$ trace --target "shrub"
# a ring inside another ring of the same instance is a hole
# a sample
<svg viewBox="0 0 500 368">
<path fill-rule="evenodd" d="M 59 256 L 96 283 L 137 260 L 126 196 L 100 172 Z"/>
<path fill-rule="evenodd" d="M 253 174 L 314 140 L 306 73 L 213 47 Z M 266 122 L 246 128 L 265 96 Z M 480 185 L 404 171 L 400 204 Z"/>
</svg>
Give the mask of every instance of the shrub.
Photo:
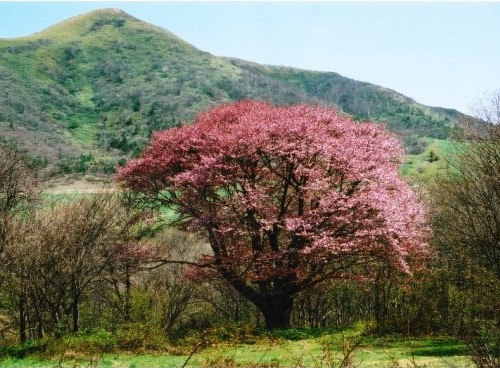
<svg viewBox="0 0 500 368">
<path fill-rule="evenodd" d="M 32 340 L 21 343 L 11 346 L 0 346 L 0 358 L 14 357 L 15 358 L 24 358 L 30 355 L 40 353 L 46 351 L 48 345 L 46 340 Z"/>
</svg>

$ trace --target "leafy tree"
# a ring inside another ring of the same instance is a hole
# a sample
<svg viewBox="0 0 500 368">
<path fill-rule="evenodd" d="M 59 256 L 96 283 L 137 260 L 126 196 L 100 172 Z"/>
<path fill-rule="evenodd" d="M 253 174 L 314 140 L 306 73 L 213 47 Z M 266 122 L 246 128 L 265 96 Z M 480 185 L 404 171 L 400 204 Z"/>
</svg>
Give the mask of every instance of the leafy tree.
<svg viewBox="0 0 500 368">
<path fill-rule="evenodd" d="M 267 329 L 288 327 L 295 294 L 315 286 L 329 279 L 362 278 L 368 276 L 382 263 L 409 272 L 412 261 L 426 252 L 426 237 L 428 233 L 423 206 L 419 204 L 409 185 L 398 177 L 398 166 L 402 163 L 403 150 L 397 140 L 384 132 L 383 126 L 366 123 L 357 123 L 328 109 L 303 105 L 291 107 L 276 107 L 263 102 L 244 101 L 217 107 L 199 116 L 194 124 L 156 133 L 143 155 L 118 171 L 118 179 L 125 186 L 140 194 L 136 197 L 144 204 L 168 206 L 179 214 L 179 223 L 189 230 L 198 232 L 205 236 L 213 253 L 199 260 L 200 274 L 206 275 L 214 272 L 226 279 L 234 288 L 253 303 L 263 315 Z"/>
</svg>

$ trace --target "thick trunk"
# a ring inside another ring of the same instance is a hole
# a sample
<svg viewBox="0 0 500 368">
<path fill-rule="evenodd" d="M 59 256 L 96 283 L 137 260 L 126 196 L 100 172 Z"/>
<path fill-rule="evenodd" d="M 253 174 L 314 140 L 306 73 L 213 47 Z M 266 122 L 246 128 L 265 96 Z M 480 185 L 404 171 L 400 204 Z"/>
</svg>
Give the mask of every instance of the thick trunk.
<svg viewBox="0 0 500 368">
<path fill-rule="evenodd" d="M 264 317 L 265 321 L 265 328 L 270 330 L 275 329 L 287 329 L 290 325 L 290 320 L 293 304 L 293 296 L 286 293 L 280 293 L 278 290 L 273 293 L 259 294 L 254 290 L 247 286 L 242 282 L 234 282 L 234 279 L 230 280 L 231 285 L 252 303 L 254 304 Z"/>
<path fill-rule="evenodd" d="M 273 293 L 260 294 L 251 288 L 246 286 L 242 281 L 233 279 L 226 278 L 237 291 L 255 305 L 262 314 L 265 321 L 265 328 L 270 330 L 275 329 L 287 329 L 290 325 L 290 320 L 293 304 L 293 296 L 287 293 L 280 293 L 278 290 Z"/>
<path fill-rule="evenodd" d="M 215 265 L 220 267 L 218 271 L 220 272 L 221 276 L 233 286 L 235 290 L 254 304 L 264 317 L 266 329 L 284 329 L 289 327 L 292 308 L 293 306 L 293 296 L 297 291 L 292 278 L 276 280 L 272 283 L 268 281 L 264 281 L 258 285 L 258 290 L 253 288 L 230 267 L 223 267 L 223 263 L 220 258 L 221 248 L 215 240 L 211 240 L 212 248 L 216 256 L 216 260 Z"/>
<path fill-rule="evenodd" d="M 278 295 L 280 294 L 263 297 L 263 302 L 256 305 L 263 315 L 265 320 L 265 325 L 266 329 L 270 330 L 275 329 L 287 329 L 290 325 L 290 321 L 291 313 L 293 305 L 293 297 L 286 295 Z"/>
</svg>

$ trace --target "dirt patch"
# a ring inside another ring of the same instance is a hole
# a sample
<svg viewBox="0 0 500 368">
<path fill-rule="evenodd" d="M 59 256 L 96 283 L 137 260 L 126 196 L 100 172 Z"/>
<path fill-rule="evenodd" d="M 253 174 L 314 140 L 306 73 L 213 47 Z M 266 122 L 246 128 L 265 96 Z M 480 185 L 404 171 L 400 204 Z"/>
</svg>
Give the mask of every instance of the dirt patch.
<svg viewBox="0 0 500 368">
<path fill-rule="evenodd" d="M 100 176 L 102 177 L 87 175 L 70 175 L 62 177 L 52 179 L 46 183 L 46 189 L 43 191 L 48 194 L 61 194 L 84 193 L 95 193 L 101 191 L 113 190 L 116 186 L 114 180 L 108 176 Z"/>
</svg>

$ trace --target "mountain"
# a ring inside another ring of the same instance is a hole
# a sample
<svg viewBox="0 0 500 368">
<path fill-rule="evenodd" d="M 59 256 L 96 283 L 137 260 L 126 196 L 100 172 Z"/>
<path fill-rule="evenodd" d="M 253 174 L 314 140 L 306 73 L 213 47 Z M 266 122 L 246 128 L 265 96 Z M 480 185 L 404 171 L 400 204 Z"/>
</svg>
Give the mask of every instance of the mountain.
<svg viewBox="0 0 500 368">
<path fill-rule="evenodd" d="M 231 58 L 221 58 L 199 50 L 166 30 L 144 22 L 116 9 L 103 9 L 69 19 L 31 36 L 13 39 L 0 39 L 0 138 L 17 140 L 34 156 L 53 162 L 59 162 L 67 171 L 84 170 L 90 166 L 96 170 L 111 171 L 116 163 L 139 153 L 153 131 L 167 128 L 193 119 L 197 113 L 220 103 L 246 98 L 260 99 L 280 104 L 311 103 L 332 106 L 361 120 L 369 119 L 386 123 L 388 128 L 400 135 L 405 142 L 415 142 L 421 137 L 445 138 L 461 115 L 458 111 L 424 106 L 390 89 L 350 79 L 335 73 L 317 72 L 285 67 L 267 66 Z"/>
</svg>

